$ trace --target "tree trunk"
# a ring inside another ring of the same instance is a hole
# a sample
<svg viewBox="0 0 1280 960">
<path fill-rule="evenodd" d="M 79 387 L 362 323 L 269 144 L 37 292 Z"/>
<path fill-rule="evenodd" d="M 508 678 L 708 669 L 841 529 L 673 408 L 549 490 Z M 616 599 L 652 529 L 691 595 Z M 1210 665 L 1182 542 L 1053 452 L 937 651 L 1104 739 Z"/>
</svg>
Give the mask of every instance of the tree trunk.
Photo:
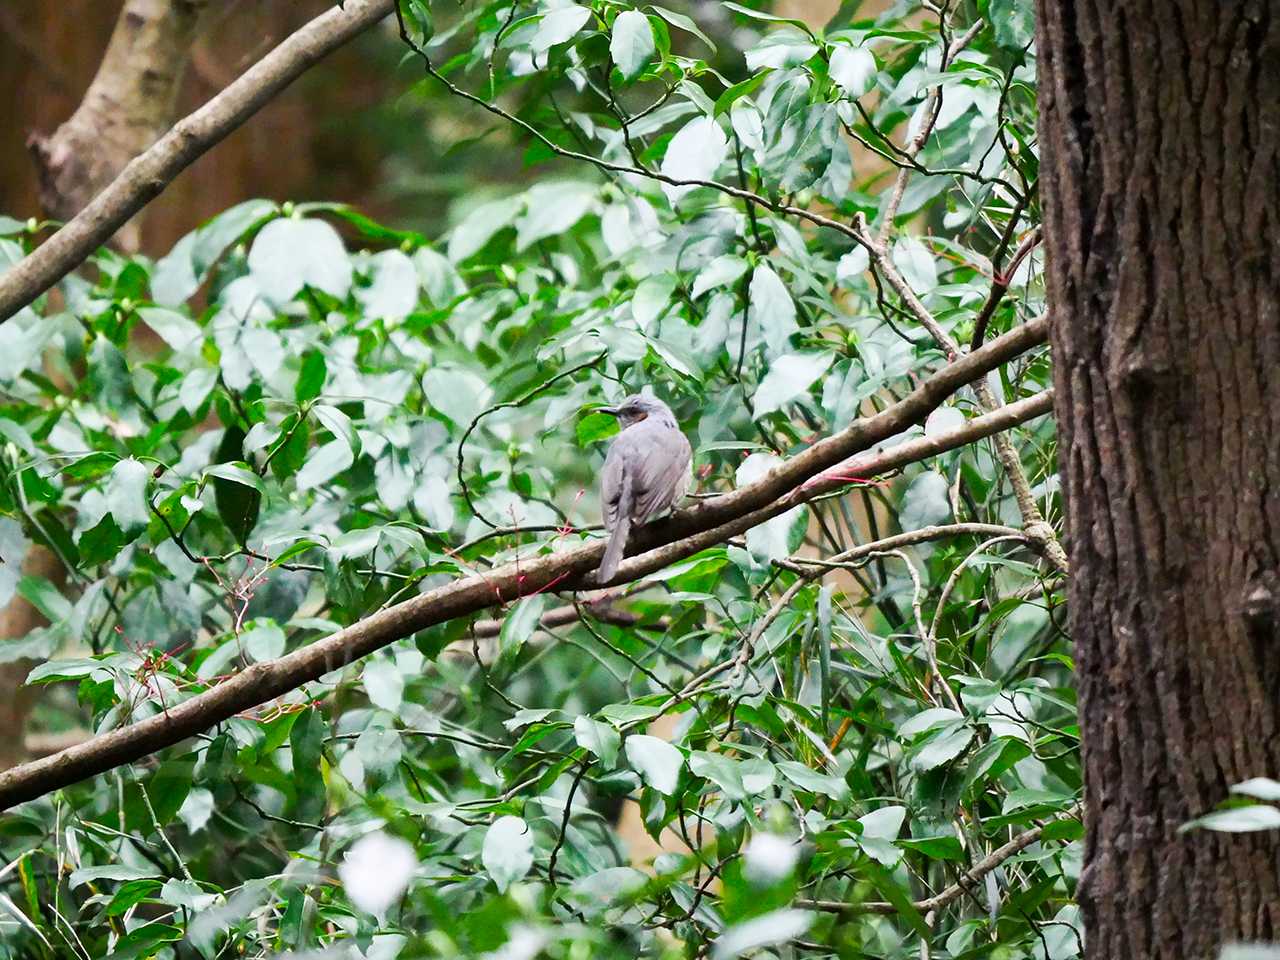
<svg viewBox="0 0 1280 960">
<path fill-rule="evenodd" d="M 1040 140 L 1061 465 L 1071 556 L 1071 624 L 1076 650 L 1086 784 L 1087 840 L 1080 890 L 1090 957 L 1211 959 L 1226 942 L 1280 939 L 1280 831 L 1231 834 L 1178 828 L 1226 799 L 1233 783 L 1280 774 L 1280 2 L 1193 0 L 1167 5 L 1120 0 L 1078 4 L 1039 0 Z"/>
<path fill-rule="evenodd" d="M 41 203 L 49 217 L 68 221 L 116 177 L 119 172 L 172 125 L 177 96 L 191 47 L 209 8 L 208 0 L 126 0 L 96 75 L 75 113 L 50 136 L 34 133 L 27 142 L 37 162 L 41 186 Z M 137 250 L 139 235 L 135 224 L 123 228 L 117 241 L 127 250 Z"/>
</svg>

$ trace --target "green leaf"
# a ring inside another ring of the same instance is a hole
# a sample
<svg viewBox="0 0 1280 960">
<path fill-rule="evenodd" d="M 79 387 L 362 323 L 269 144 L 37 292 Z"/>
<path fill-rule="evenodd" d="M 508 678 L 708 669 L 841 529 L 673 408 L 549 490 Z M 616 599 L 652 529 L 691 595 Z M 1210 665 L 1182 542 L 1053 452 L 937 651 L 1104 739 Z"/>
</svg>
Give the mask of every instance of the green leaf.
<svg viewBox="0 0 1280 960">
<path fill-rule="evenodd" d="M 394 661 L 382 658 L 367 661 L 362 673 L 362 681 L 369 699 L 375 706 L 392 713 L 398 713 L 402 702 L 404 690 L 404 679 L 399 669 Z"/>
<path fill-rule="evenodd" d="M 759 264 L 753 273 L 749 288 L 750 320 L 762 329 L 771 354 L 775 356 L 785 353 L 789 347 L 790 337 L 798 331 L 795 304 L 786 286 L 768 264 Z"/>
<path fill-rule="evenodd" d="M 145 899 L 153 897 L 161 888 L 161 882 L 157 879 L 149 878 L 126 881 L 117 890 L 107 907 L 106 912 L 107 916 L 120 916 L 131 908 Z"/>
<path fill-rule="evenodd" d="M 326 791 L 322 773 L 322 746 L 328 731 L 326 722 L 318 709 L 309 707 L 300 714 L 290 730 L 290 738 L 293 778 L 295 782 L 297 801 L 296 806 L 298 818 L 310 820 L 320 817 L 326 802 Z"/>
<path fill-rule="evenodd" d="M 837 263 L 836 276 L 837 281 L 848 288 L 866 272 L 870 264 L 870 257 L 865 247 L 857 246 L 851 251 L 843 255 Z"/>
<path fill-rule="evenodd" d="M 807 394 L 812 384 L 818 380 L 835 359 L 832 353 L 805 353 L 801 354 L 787 354 L 777 358 L 770 364 L 768 371 L 755 392 L 753 399 L 753 418 L 758 419 L 769 413 L 780 410 L 794 400 Z"/>
<path fill-rule="evenodd" d="M 1190 821 L 1180 828 L 1180 832 L 1196 828 L 1207 829 L 1220 832 L 1238 833 L 1280 829 L 1280 808 L 1259 804 L 1255 804 L 1216 811 Z"/>
<path fill-rule="evenodd" d="M 621 727 L 653 718 L 661 713 L 661 708 L 654 706 L 629 703 L 625 704 L 608 704 L 598 712 L 608 721 L 616 727 Z"/>
<path fill-rule="evenodd" d="M 317 404 L 310 410 L 325 429 L 329 430 L 335 438 L 346 443 L 353 455 L 361 453 L 361 446 L 357 432 L 350 418 L 339 408 L 322 404 Z"/>
<path fill-rule="evenodd" d="M 591 10 L 571 3 L 552 9 L 542 17 L 529 47 L 532 53 L 544 53 L 554 46 L 566 42 L 575 36 L 590 18 Z"/>
<path fill-rule="evenodd" d="M 1022 49 L 1029 44 L 1034 35 L 1034 4 L 1028 0 L 990 0 L 989 9 L 989 22 L 993 25 L 995 40 L 1000 46 L 1012 49 Z"/>
<path fill-rule="evenodd" d="M 829 74 L 832 80 L 847 95 L 854 98 L 860 97 L 873 87 L 877 70 L 875 58 L 871 51 L 864 47 L 852 47 L 840 44 L 831 56 L 830 61 Z"/>
<path fill-rule="evenodd" d="M 606 769 L 615 768 L 621 740 L 619 733 L 610 725 L 596 720 L 588 716 L 583 715 L 576 718 L 574 725 L 575 740 L 578 744 L 600 759 Z"/>
<path fill-rule="evenodd" d="M 965 857 L 963 848 L 960 843 L 959 839 L 954 836 L 945 835 L 933 837 L 901 839 L 897 841 L 898 845 L 905 849 L 916 851 L 931 859 L 938 860 L 960 861 Z"/>
<path fill-rule="evenodd" d="M 203 339 L 203 333 L 199 325 L 175 310 L 159 307 L 144 307 L 137 310 L 140 319 L 175 351 L 182 352 Z"/>
<path fill-rule="evenodd" d="M 974 730 L 963 721 L 954 721 L 926 736 L 923 742 L 913 747 L 910 763 L 912 769 L 921 772 L 931 770 L 954 759 L 961 754 L 973 739 Z"/>
<path fill-rule="evenodd" d="M 950 495 L 950 486 L 946 477 L 936 470 L 926 470 L 916 476 L 903 494 L 900 510 L 900 525 L 904 531 L 912 531 L 947 522 L 952 518 Z"/>
<path fill-rule="evenodd" d="M 1256 777 L 1234 785 L 1230 789 L 1231 793 L 1244 795 L 1267 801 L 1280 801 L 1280 781 L 1264 777 Z"/>
<path fill-rule="evenodd" d="M 550 708 L 538 708 L 536 709 L 522 709 L 518 711 L 511 717 L 503 721 L 504 728 L 512 732 L 522 727 L 542 721 L 557 711 Z"/>
<path fill-rule="evenodd" d="M 750 954 L 760 948 L 786 943 L 804 935 L 814 923 L 816 915 L 811 912 L 785 907 L 726 928 L 715 941 L 711 956 L 713 960 L 730 960 Z"/>
<path fill-rule="evenodd" d="M 726 254 L 713 259 L 704 269 L 700 270 L 695 278 L 690 295 L 695 299 L 710 290 L 726 286 L 734 282 L 744 275 L 749 265 L 744 258 L 731 254 Z"/>
<path fill-rule="evenodd" d="M 260 662 L 275 659 L 283 655 L 286 644 L 286 638 L 282 629 L 272 621 L 255 621 L 254 625 L 240 635 L 240 645 L 254 662 Z"/>
<path fill-rule="evenodd" d="M 915 906 L 910 896 L 898 883 L 890 872 L 872 862 L 865 862 L 862 867 L 863 872 L 885 899 L 895 907 L 899 916 L 904 920 L 922 937 L 927 941 L 933 937 L 933 931 Z"/>
<path fill-rule="evenodd" d="M 629 764 L 636 770 L 647 785 L 663 794 L 674 795 L 684 760 L 683 754 L 667 741 L 648 735 L 632 734 L 625 740 L 625 753 Z"/>
<path fill-rule="evenodd" d="M 354 458 L 351 448 L 346 441 L 341 439 L 332 441 L 315 449 L 307 459 L 297 474 L 295 479 L 297 490 L 303 492 L 322 486 L 352 466 Z"/>
<path fill-rule="evenodd" d="M 596 206 L 597 188 L 594 184 L 578 181 L 559 181 L 536 185 L 525 193 L 525 209 L 516 221 L 517 232 L 516 251 L 523 251 L 541 240 L 562 234 L 572 227 Z"/>
<path fill-rule="evenodd" d="M 402 251 L 393 249 L 380 252 L 369 259 L 369 268 L 372 275 L 372 282 L 370 286 L 357 289 L 357 297 L 363 307 L 365 316 L 390 320 L 400 320 L 415 310 L 418 304 L 419 283 L 418 270 L 414 262 Z"/>
<path fill-rule="evenodd" d="M 306 286 L 345 300 L 352 283 L 353 268 L 337 230 L 323 221 L 282 218 L 269 222 L 256 236 L 248 256 L 249 271 L 265 297 L 277 304 L 283 304 L 291 300 Z"/>
<path fill-rule="evenodd" d="M 417 46 L 425 46 L 434 34 L 434 19 L 427 0 L 403 0 L 402 7 L 406 23 L 417 29 L 410 35 Z"/>
<path fill-rule="evenodd" d="M 305 403 L 318 397 L 322 392 L 325 384 L 327 373 L 327 365 L 323 352 L 319 350 L 311 350 L 306 353 L 302 362 L 297 382 L 295 386 L 295 399 L 300 403 Z"/>
<path fill-rule="evenodd" d="M 257 523 L 263 497 L 261 486 L 254 486 L 249 477 L 253 474 L 246 467 L 236 465 L 234 461 L 243 461 L 245 433 L 238 427 L 233 426 L 226 429 L 217 451 L 217 459 L 222 462 L 216 469 L 228 466 L 230 475 L 221 475 L 211 471 L 217 509 L 219 516 L 237 542 L 244 546 Z"/>
<path fill-rule="evenodd" d="M 963 716 L 954 709 L 943 707 L 934 707 L 922 711 L 913 715 L 898 728 L 898 735 L 905 740 L 909 740 L 926 731 L 959 721 L 963 720 Z"/>
<path fill-rule="evenodd" d="M 73 611 L 72 605 L 53 583 L 41 576 L 28 575 L 20 578 L 17 586 L 18 592 L 50 622 L 55 623 L 69 619 Z"/>
<path fill-rule="evenodd" d="M 517 196 L 484 203 L 474 208 L 451 232 L 447 250 L 448 258 L 456 263 L 463 261 L 480 251 L 497 232 L 512 225 L 524 207 L 524 198 Z"/>
<path fill-rule="evenodd" d="M 611 415 L 593 412 L 586 415 L 579 420 L 576 427 L 577 442 L 580 447 L 588 447 L 604 439 L 617 433 L 617 419 Z"/>
<path fill-rule="evenodd" d="M 525 643 L 532 637 L 538 626 L 546 603 L 547 594 L 538 594 L 518 601 L 505 618 L 500 631 L 498 641 L 498 663 L 495 665 L 499 673 L 504 673 L 512 667 Z"/>
<path fill-rule="evenodd" d="M 509 815 L 498 818 L 486 831 L 481 852 L 482 863 L 500 892 L 505 893 L 513 883 L 523 879 L 533 865 L 533 834 L 525 821 L 518 817 Z"/>
<path fill-rule="evenodd" d="M 672 25 L 695 36 L 707 46 L 713 54 L 717 49 L 714 42 L 703 32 L 699 28 L 696 22 L 689 17 L 657 5 L 651 5 L 651 9 L 661 18 Z"/>
<path fill-rule="evenodd" d="M 276 204 L 268 200 L 256 199 L 236 205 L 213 218 L 196 230 L 179 240 L 167 255 L 157 262 L 151 276 L 152 297 L 156 303 L 172 307 L 178 306 L 192 296 L 207 276 L 210 269 L 226 248 L 255 224 L 277 210 Z"/>
<path fill-rule="evenodd" d="M 130 930 L 115 943 L 110 956 L 114 960 L 131 960 L 156 956 L 159 945 L 180 940 L 184 937 L 184 930 L 171 924 L 151 922 Z"/>
<path fill-rule="evenodd" d="M 150 511 L 147 498 L 147 488 L 151 472 L 146 465 L 135 459 L 130 458 L 119 461 L 112 469 L 105 492 L 107 508 L 119 529 L 128 537 L 136 536 L 150 521 Z"/>
<path fill-rule="evenodd" d="M 897 240 L 892 252 L 892 260 L 908 284 L 917 295 L 923 295 L 934 289 L 938 283 L 937 267 L 933 254 L 925 244 L 913 237 L 907 236 Z"/>
<path fill-rule="evenodd" d="M 661 166 L 662 175 L 678 181 L 711 181 L 728 154 L 728 140 L 716 120 L 699 115 L 684 125 L 669 142 Z M 663 183 L 662 188 L 672 206 L 696 187 L 692 185 L 676 185 Z"/>
<path fill-rule="evenodd" d="M 642 72 L 655 53 L 655 43 L 652 28 L 647 17 L 639 11 L 629 10 L 618 15 L 613 24 L 610 45 L 610 55 L 625 79 L 630 80 Z"/>
<path fill-rule="evenodd" d="M 129 784 L 125 792 L 126 799 L 125 810 L 127 829 L 148 835 L 158 826 L 162 828 L 172 820 L 183 804 L 191 788 L 195 762 L 193 755 L 165 762 L 147 780 Z M 144 788 L 152 810 L 148 810 L 141 793 Z M 155 816 L 154 824 L 151 815 L 153 811 Z"/>
<path fill-rule="evenodd" d="M 377 526 L 359 528 L 342 533 L 331 542 L 330 549 L 330 554 L 339 559 L 350 559 L 366 556 L 375 549 L 381 538 L 382 527 Z"/>
<path fill-rule="evenodd" d="M 849 792 L 848 786 L 843 779 L 816 771 L 802 763 L 795 761 L 780 761 L 775 764 L 778 771 L 788 780 L 803 790 L 824 795 L 839 802 L 847 799 Z"/>
<path fill-rule="evenodd" d="M 641 330 L 647 331 L 666 311 L 670 304 L 675 287 L 675 278 L 667 274 L 647 277 L 637 287 L 633 295 L 631 304 L 632 314 Z"/>
<path fill-rule="evenodd" d="M 737 101 L 755 92 L 762 84 L 768 76 L 771 71 L 765 70 L 756 73 L 744 80 L 734 84 L 725 90 L 716 101 L 714 114 L 718 117 L 729 111 Z"/>
<path fill-rule="evenodd" d="M 241 463 L 232 462 L 216 464 L 204 470 L 204 478 L 218 478 L 250 489 L 265 495 L 267 489 L 261 478 L 254 472 Z"/>
<path fill-rule="evenodd" d="M 72 890 L 84 884 L 102 880 L 121 881 L 130 881 L 148 878 L 154 878 L 158 876 L 155 868 L 143 868 L 116 864 L 110 865 L 81 868 L 72 872 L 69 878 L 69 884 Z"/>
<path fill-rule="evenodd" d="M 805 507 L 796 507 L 748 530 L 746 540 L 748 553 L 759 562 L 763 563 L 784 558 L 799 546 L 798 538 L 803 536 L 804 520 L 806 513 Z M 771 453 L 752 453 L 738 465 L 735 475 L 735 482 L 739 488 L 762 479 L 771 470 L 781 465 L 782 459 Z"/>
<path fill-rule="evenodd" d="M 720 754 L 701 751 L 693 751 L 689 758 L 690 771 L 696 775 L 710 780 L 719 786 L 730 799 L 743 800 L 747 795 L 738 762 Z"/>
<path fill-rule="evenodd" d="M 465 427 L 487 406 L 492 394 L 490 386 L 468 370 L 434 367 L 423 375 L 423 390 L 431 407 L 448 417 L 456 426 Z"/>
<path fill-rule="evenodd" d="M 72 658 L 74 659 L 54 660 L 41 664 L 32 669 L 25 680 L 26 684 L 48 683 L 74 679 L 78 680 L 99 671 L 106 673 L 105 669 L 111 662 L 110 658 L 99 659 L 95 658 Z"/>
<path fill-rule="evenodd" d="M 907 812 L 905 807 L 894 805 L 890 805 L 875 810 L 859 818 L 858 822 L 862 827 L 862 836 L 890 840 L 894 840 L 898 837 Z"/>
</svg>

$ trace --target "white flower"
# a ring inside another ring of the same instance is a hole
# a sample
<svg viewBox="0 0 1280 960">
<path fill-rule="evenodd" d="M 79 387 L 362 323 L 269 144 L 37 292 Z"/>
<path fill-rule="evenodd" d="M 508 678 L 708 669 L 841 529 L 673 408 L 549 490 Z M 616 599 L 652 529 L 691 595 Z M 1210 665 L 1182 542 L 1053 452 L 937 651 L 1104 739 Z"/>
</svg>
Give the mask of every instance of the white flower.
<svg viewBox="0 0 1280 960">
<path fill-rule="evenodd" d="M 349 849 L 338 869 L 339 877 L 351 901 L 362 910 L 380 916 L 404 893 L 417 867 L 417 861 L 412 847 L 405 841 L 377 830 L 361 838 Z"/>
</svg>

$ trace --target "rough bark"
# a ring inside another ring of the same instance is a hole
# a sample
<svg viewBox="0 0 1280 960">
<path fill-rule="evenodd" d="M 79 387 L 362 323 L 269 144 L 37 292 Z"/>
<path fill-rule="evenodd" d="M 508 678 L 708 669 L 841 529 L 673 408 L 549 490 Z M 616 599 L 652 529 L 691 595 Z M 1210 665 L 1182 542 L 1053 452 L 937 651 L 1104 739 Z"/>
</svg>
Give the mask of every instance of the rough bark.
<svg viewBox="0 0 1280 960">
<path fill-rule="evenodd" d="M 1211 959 L 1227 941 L 1280 940 L 1280 830 L 1233 835 L 1178 827 L 1227 798 L 1232 784 L 1280 770 L 1280 255 L 1280 2 L 1192 0 L 1166 5 L 1120 0 L 1075 4 L 1039 0 L 1041 171 L 1052 309 L 1056 404 L 1072 572 L 1070 603 L 1078 673 L 1087 807 L 1086 863 L 1080 887 L 1090 957 Z"/>
<path fill-rule="evenodd" d="M 155 142 L 173 122 L 178 92 L 194 40 L 212 7 L 207 0 L 125 0 L 99 68 L 76 111 L 49 136 L 35 132 L 28 140 L 39 173 L 41 204 L 49 218 L 68 221 L 115 178 L 131 160 Z M 131 250 L 138 248 L 138 224 L 127 224 L 116 237 L 120 247 Z"/>
</svg>

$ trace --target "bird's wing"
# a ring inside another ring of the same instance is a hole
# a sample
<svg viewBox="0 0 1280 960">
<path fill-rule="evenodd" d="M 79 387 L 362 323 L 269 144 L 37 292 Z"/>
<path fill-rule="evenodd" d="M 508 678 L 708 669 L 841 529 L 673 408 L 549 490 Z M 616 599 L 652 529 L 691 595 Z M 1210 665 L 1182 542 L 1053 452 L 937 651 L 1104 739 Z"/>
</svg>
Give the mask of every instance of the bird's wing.
<svg viewBox="0 0 1280 960">
<path fill-rule="evenodd" d="M 636 438 L 640 442 L 633 445 L 637 452 L 631 459 L 634 471 L 632 486 L 634 505 L 632 515 L 638 522 L 643 522 L 671 506 L 687 487 L 687 476 L 691 459 L 691 448 L 687 439 L 680 431 L 656 425 Z"/>
<path fill-rule="evenodd" d="M 628 444 L 622 443 L 623 439 L 621 433 L 609 447 L 601 477 L 602 505 L 603 520 L 606 530 L 612 531 L 616 525 L 621 505 L 620 500 L 624 492 L 623 475 L 626 461 L 629 457 Z"/>
</svg>

